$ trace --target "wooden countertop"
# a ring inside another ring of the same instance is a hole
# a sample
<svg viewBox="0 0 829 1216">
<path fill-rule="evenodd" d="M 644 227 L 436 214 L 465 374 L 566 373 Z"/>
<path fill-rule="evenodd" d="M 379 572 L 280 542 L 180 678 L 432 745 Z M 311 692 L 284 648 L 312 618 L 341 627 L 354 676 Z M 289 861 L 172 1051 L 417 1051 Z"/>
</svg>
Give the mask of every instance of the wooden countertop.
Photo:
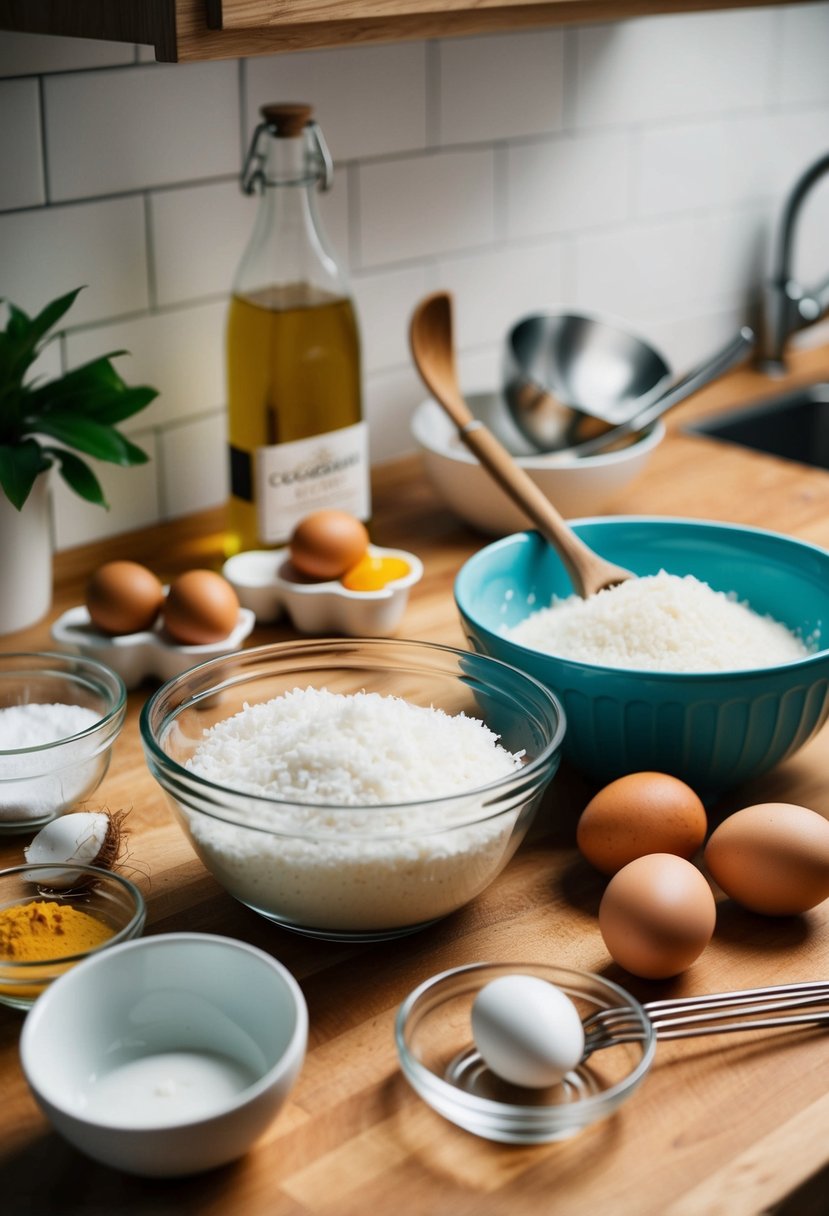
<svg viewBox="0 0 829 1216">
<path fill-rule="evenodd" d="M 131 693 L 127 721 L 93 805 L 129 809 L 130 855 L 124 866 L 147 895 L 150 933 L 188 929 L 234 935 L 270 950 L 294 972 L 307 996 L 311 1020 L 308 1057 L 291 1099 L 255 1150 L 236 1165 L 191 1180 L 136 1180 L 83 1160 L 51 1131 L 28 1092 L 17 1059 L 21 1015 L 0 1008 L 0 1208 L 10 1216 L 95 1213 L 260 1216 L 445 1213 L 467 1216 L 536 1213 L 684 1216 L 824 1212 L 826 1178 L 814 1178 L 829 1162 L 829 1037 L 812 1032 L 767 1040 L 698 1040 L 661 1044 L 646 1083 L 616 1115 L 568 1142 L 528 1148 L 497 1145 L 464 1133 L 432 1112 L 408 1086 L 397 1067 L 392 1031 L 397 1006 L 414 985 L 439 970 L 472 961 L 545 960 L 607 973 L 644 998 L 829 976 L 829 901 L 801 918 L 765 919 L 724 906 L 713 942 L 690 971 L 672 982 L 636 982 L 608 962 L 595 917 L 603 884 L 578 857 L 574 847 L 575 820 L 592 791 L 572 773 L 561 771 L 546 796 L 532 833 L 499 880 L 471 905 L 426 931 L 391 944 L 354 947 L 308 941 L 267 923 L 228 897 L 202 868 L 174 821 L 143 760 L 136 721 L 148 688 Z M 770 527 L 829 547 L 829 473 L 684 433 L 688 420 L 783 387 L 749 370 L 739 370 L 672 414 L 669 435 L 640 479 L 608 506 L 608 511 L 712 518 Z M 486 542 L 439 506 L 415 456 L 376 469 L 374 541 L 417 551 L 426 567 L 398 633 L 464 646 L 451 594 L 454 575 L 467 557 Z M 147 561 L 164 578 L 192 565 L 220 564 L 221 512 L 216 511 L 57 555 L 55 604 L 47 621 L 0 640 L 3 650 L 48 649 L 50 620 L 83 598 L 84 579 L 99 562 L 118 556 Z M 770 775 L 727 795 L 722 810 L 767 800 L 798 801 L 829 816 L 829 735 L 827 731 Z M 829 348 L 798 355 L 787 385 L 829 376 Z M 13 838 L 0 844 L 0 864 L 18 864 L 25 839 Z M 257 628 L 249 644 L 294 637 L 287 628 Z"/>
</svg>

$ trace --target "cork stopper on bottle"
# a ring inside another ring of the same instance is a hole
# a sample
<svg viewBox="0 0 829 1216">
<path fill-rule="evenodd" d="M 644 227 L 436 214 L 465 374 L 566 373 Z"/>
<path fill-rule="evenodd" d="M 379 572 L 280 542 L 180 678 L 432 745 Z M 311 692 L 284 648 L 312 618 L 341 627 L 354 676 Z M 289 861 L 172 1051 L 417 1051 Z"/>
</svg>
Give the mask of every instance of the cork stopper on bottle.
<svg viewBox="0 0 829 1216">
<path fill-rule="evenodd" d="M 260 107 L 262 116 L 272 129 L 276 137 L 293 138 L 300 135 L 309 121 L 313 112 L 312 106 L 302 103 L 273 103 Z"/>
</svg>

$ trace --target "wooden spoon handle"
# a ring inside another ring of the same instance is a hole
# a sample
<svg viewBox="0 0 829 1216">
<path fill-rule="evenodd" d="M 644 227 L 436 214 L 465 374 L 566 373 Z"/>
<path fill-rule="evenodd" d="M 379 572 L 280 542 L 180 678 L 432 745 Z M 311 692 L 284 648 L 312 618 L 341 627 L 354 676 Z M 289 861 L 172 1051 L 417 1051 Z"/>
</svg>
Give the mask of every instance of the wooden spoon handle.
<svg viewBox="0 0 829 1216">
<path fill-rule="evenodd" d="M 538 530 L 558 552 L 576 591 L 583 598 L 631 577 L 629 572 L 613 565 L 591 550 L 572 530 L 537 485 L 481 421 L 474 420 L 458 430 L 460 438 L 506 493 L 527 515 Z"/>
<path fill-rule="evenodd" d="M 415 309 L 410 326 L 410 342 L 415 365 L 430 392 L 454 423 L 463 442 L 510 498 L 524 510 L 538 530 L 557 551 L 577 593 L 584 598 L 633 577 L 631 573 L 605 560 L 586 546 L 574 533 L 528 475 L 487 428 L 473 417 L 460 389 L 456 372 L 452 334 L 451 296 L 444 292 L 438 292 L 426 298 Z"/>
</svg>

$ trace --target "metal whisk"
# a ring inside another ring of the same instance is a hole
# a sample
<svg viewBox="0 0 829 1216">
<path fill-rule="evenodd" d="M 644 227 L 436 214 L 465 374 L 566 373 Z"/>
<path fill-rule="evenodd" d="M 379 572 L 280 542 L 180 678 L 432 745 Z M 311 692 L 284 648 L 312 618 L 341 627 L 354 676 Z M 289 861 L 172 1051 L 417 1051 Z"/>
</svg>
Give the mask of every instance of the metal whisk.
<svg viewBox="0 0 829 1216">
<path fill-rule="evenodd" d="M 675 1039 L 713 1034 L 797 1026 L 829 1025 L 829 981 L 812 981 L 665 1000 L 646 1002 L 642 1006 L 653 1026 L 658 1039 Z M 585 1041 L 584 1058 L 599 1050 L 621 1043 L 641 1040 L 645 1033 L 633 1010 L 625 1005 L 599 1010 L 584 1020 Z M 808 1012 L 793 1013 L 794 1009 Z"/>
</svg>

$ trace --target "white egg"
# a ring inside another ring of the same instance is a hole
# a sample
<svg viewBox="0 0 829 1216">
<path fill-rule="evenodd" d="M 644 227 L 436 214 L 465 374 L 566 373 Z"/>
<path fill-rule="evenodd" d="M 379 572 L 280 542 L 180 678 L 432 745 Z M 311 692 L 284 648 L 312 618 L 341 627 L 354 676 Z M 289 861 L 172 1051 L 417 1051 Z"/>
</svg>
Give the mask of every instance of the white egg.
<svg viewBox="0 0 829 1216">
<path fill-rule="evenodd" d="M 477 1048 L 486 1065 L 502 1079 L 523 1087 L 540 1088 L 554 1085 L 581 1060 L 584 1048 L 584 1032 L 578 1012 L 566 994 L 548 981 L 529 975 L 506 975 L 490 982 L 477 995 L 471 1011 L 472 1033 Z"/>
</svg>

